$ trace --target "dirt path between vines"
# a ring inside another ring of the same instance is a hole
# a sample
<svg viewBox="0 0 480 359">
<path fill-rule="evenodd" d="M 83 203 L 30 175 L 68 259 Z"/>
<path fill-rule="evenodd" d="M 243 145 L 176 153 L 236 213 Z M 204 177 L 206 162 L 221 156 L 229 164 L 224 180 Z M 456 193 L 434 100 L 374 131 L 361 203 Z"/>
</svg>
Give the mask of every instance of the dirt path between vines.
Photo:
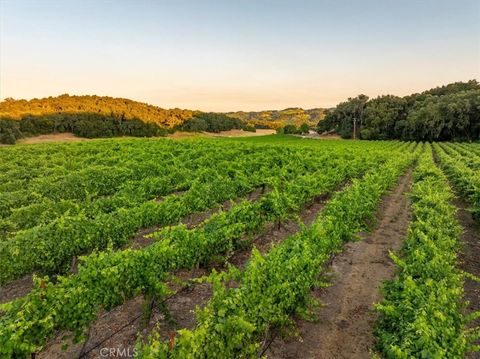
<svg viewBox="0 0 480 359">
<path fill-rule="evenodd" d="M 463 229 L 461 237 L 463 247 L 459 256 L 461 269 L 480 278 L 480 226 L 475 221 L 472 216 L 468 211 L 469 205 L 460 198 L 456 198 L 453 203 L 457 208 L 457 219 Z M 464 296 L 466 300 L 470 302 L 467 308 L 467 313 L 471 313 L 480 310 L 480 283 L 467 278 L 464 285 Z M 467 354 L 466 358 L 480 358 L 480 352 Z M 480 318 L 468 325 L 472 327 L 480 325 Z"/>
<path fill-rule="evenodd" d="M 348 358 L 371 358 L 374 344 L 373 328 L 376 318 L 373 305 L 381 300 L 380 288 L 383 281 L 394 278 L 396 267 L 389 257 L 389 250 L 398 251 L 406 235 L 411 216 L 410 202 L 406 194 L 410 188 L 412 180 L 411 168 L 399 181 L 398 186 L 390 193 L 383 197 L 377 212 L 377 224 L 372 234 L 362 235 L 363 241 L 347 243 L 344 251 L 333 259 L 331 267 L 333 279 L 331 286 L 322 290 L 313 290 L 313 295 L 325 305 L 317 311 L 318 321 L 312 322 L 297 320 L 298 336 L 284 339 L 277 337 L 270 346 L 266 354 L 268 358 L 323 358 L 327 359 Z"/>
</svg>

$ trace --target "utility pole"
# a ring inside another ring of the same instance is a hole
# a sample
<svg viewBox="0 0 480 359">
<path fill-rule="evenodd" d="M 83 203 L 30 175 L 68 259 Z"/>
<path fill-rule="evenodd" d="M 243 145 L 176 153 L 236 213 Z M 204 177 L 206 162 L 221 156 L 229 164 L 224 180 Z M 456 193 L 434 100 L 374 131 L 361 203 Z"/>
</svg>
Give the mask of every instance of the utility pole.
<svg viewBox="0 0 480 359">
<path fill-rule="evenodd" d="M 353 140 L 357 139 L 356 138 L 356 119 L 354 116 L 353 123 Z"/>
</svg>

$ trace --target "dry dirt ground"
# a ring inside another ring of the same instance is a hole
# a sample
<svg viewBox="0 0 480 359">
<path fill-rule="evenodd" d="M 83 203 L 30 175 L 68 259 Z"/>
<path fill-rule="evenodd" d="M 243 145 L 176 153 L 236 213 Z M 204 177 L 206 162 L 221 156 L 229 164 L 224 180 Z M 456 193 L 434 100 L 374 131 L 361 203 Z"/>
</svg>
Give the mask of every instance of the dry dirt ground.
<svg viewBox="0 0 480 359">
<path fill-rule="evenodd" d="M 469 206 L 466 202 L 459 198 L 456 198 L 453 203 L 458 208 L 457 215 L 457 219 L 463 229 L 461 238 L 463 247 L 460 253 L 460 265 L 463 270 L 480 278 L 480 227 L 468 211 Z M 480 283 L 479 283 L 467 278 L 464 285 L 465 299 L 470 302 L 467 308 L 467 312 L 471 313 L 476 311 L 480 311 Z M 480 358 L 480 352 L 475 353 L 471 353 L 465 357 L 471 359 L 476 358 Z M 480 318 L 469 324 L 472 326 L 480 326 Z"/>
<path fill-rule="evenodd" d="M 7 284 L 0 288 L 0 303 L 5 303 L 15 299 L 26 295 L 33 287 L 33 274 L 28 274 L 23 277 L 13 281 Z"/>
<path fill-rule="evenodd" d="M 252 132 L 233 129 L 235 130 L 223 131 L 217 133 L 203 132 L 199 133 L 189 132 L 176 132 L 167 136 L 168 137 L 177 139 L 180 138 L 187 138 L 210 137 L 243 137 L 262 136 L 274 134 L 277 132 L 272 129 L 257 129 L 256 132 Z"/>
<path fill-rule="evenodd" d="M 316 139 L 331 140 L 342 140 L 341 136 L 340 136 L 336 134 L 329 134 L 323 135 L 315 133 L 314 134 L 296 135 L 293 136 L 304 138 Z"/>
<path fill-rule="evenodd" d="M 214 133 L 215 134 L 211 134 L 215 137 L 243 137 L 262 136 L 274 134 L 276 133 L 276 130 L 270 129 L 257 129 L 256 132 L 252 132 L 248 131 L 238 130 L 222 131 L 218 134 Z"/>
<path fill-rule="evenodd" d="M 383 281 L 393 279 L 396 268 L 389 256 L 389 251 L 399 250 L 406 235 L 411 216 L 410 203 L 406 194 L 411 186 L 411 169 L 400 181 L 396 189 L 388 195 L 384 196 L 378 210 L 376 227 L 372 233 L 364 236 L 363 240 L 349 243 L 345 247 L 345 251 L 334 258 L 331 267 L 332 285 L 322 290 L 314 290 L 312 294 L 324 304 L 318 309 L 316 322 L 297 320 L 298 336 L 287 338 L 277 337 L 266 352 L 267 358 L 324 358 L 328 359 L 353 358 L 371 358 L 374 342 L 373 327 L 377 316 L 372 309 L 374 304 L 381 300 L 380 288 Z"/>
<path fill-rule="evenodd" d="M 38 136 L 25 138 L 18 141 L 19 144 L 31 144 L 49 142 L 62 142 L 81 141 L 85 141 L 89 139 L 78 137 L 71 133 L 58 133 L 56 134 L 40 135 Z"/>
<path fill-rule="evenodd" d="M 219 133 L 214 133 L 204 132 L 200 133 L 184 132 L 176 132 L 167 136 L 167 137 L 176 139 L 181 138 L 215 137 L 243 137 L 262 136 L 274 134 L 277 132 L 271 129 L 257 129 L 257 131 L 253 132 L 238 130 L 223 131 Z M 18 144 L 35 144 L 39 143 L 62 142 L 90 141 L 95 139 L 84 138 L 75 136 L 73 133 L 59 133 L 55 134 L 42 135 L 24 138 L 17 141 Z M 4 147 L 10 146 L 1 144 L 0 146 Z"/>
</svg>

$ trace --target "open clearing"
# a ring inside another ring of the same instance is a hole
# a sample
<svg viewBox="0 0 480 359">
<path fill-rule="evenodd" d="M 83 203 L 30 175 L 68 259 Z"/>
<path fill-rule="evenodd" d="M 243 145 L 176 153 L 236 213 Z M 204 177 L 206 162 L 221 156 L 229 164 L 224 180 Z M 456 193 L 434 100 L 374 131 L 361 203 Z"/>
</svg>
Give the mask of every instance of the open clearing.
<svg viewBox="0 0 480 359">
<path fill-rule="evenodd" d="M 84 138 L 78 137 L 71 133 L 58 133 L 54 134 L 42 135 L 31 137 L 29 137 L 19 140 L 18 143 L 25 144 L 30 144 L 54 142 L 65 142 L 78 141 L 82 141 L 89 140 Z"/>
<path fill-rule="evenodd" d="M 271 135 L 276 133 L 276 131 L 272 129 L 258 129 L 254 132 L 234 129 L 227 131 L 220 131 L 219 133 L 207 132 L 176 132 L 167 136 L 173 138 L 190 138 L 211 137 L 251 137 Z"/>
<path fill-rule="evenodd" d="M 178 131 L 172 134 L 167 135 L 167 137 L 175 139 L 189 138 L 216 137 L 251 137 L 271 135 L 276 133 L 276 131 L 271 129 L 257 129 L 256 132 L 245 131 L 241 130 L 236 130 L 222 131 L 218 133 L 204 132 L 197 133 L 195 132 L 180 132 Z M 92 141 L 93 139 L 79 137 L 71 133 L 66 132 L 64 133 L 59 133 L 22 138 L 17 142 L 20 144 L 35 144 L 40 143 L 63 142 Z M 0 144 L 0 146 L 7 147 L 8 145 Z M 125 139 L 130 137 L 121 137 Z"/>
</svg>

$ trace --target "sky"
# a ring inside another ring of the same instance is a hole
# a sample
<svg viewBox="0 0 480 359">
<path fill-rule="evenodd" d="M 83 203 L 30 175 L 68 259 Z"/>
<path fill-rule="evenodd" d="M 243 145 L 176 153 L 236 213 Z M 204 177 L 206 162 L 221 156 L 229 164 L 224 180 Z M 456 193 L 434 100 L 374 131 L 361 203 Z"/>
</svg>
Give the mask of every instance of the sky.
<svg viewBox="0 0 480 359">
<path fill-rule="evenodd" d="M 250 111 L 296 107 L 331 107 L 344 100 L 362 93 L 372 97 L 384 94 L 405 95 L 452 82 L 480 78 L 480 0 L 315 0 L 158 0 L 154 1 L 130 0 L 0 0 L 0 100 L 8 97 L 29 99 L 65 94 L 91 94 L 128 98 L 167 108 L 184 108 L 208 111 Z"/>
</svg>

